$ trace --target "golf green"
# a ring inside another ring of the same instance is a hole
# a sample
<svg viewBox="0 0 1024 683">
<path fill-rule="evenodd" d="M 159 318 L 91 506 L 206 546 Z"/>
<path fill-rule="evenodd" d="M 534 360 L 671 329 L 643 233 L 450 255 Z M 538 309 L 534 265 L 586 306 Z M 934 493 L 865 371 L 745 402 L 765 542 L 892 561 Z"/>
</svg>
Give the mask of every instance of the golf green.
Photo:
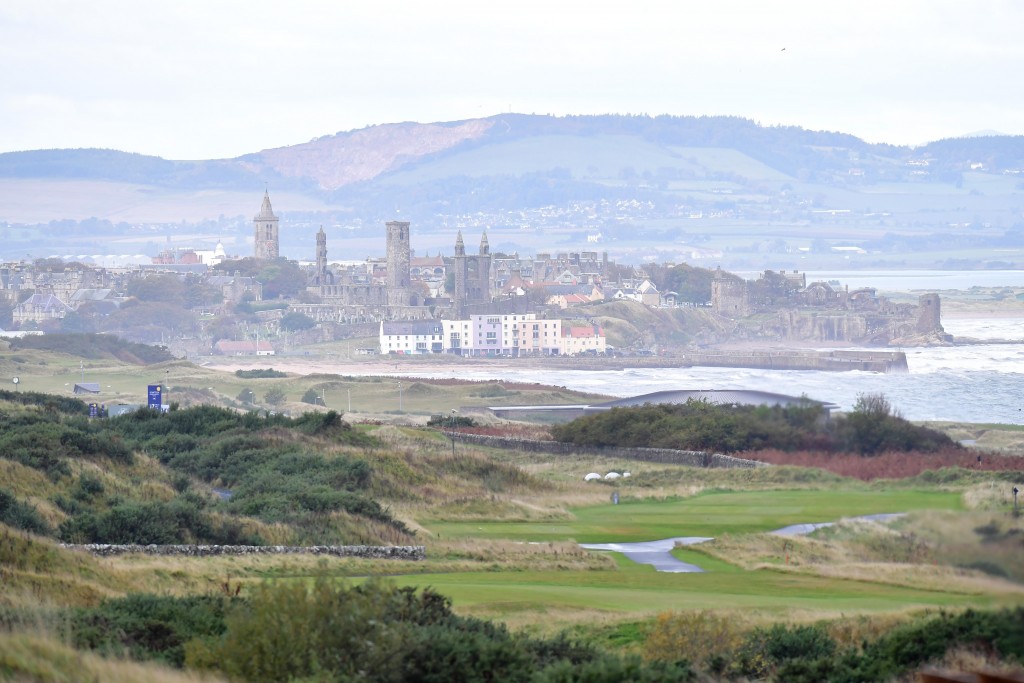
<svg viewBox="0 0 1024 683">
<path fill-rule="evenodd" d="M 446 520 L 440 515 L 422 520 L 423 525 L 433 533 L 445 538 L 497 538 L 538 541 L 573 540 L 583 543 L 599 543 L 655 540 L 681 536 L 717 536 L 727 533 L 747 533 L 768 531 L 794 524 L 837 521 L 842 518 L 872 514 L 907 512 L 925 509 L 955 510 L 962 507 L 959 493 L 897 489 L 889 490 L 869 489 L 813 490 L 780 490 L 705 492 L 688 498 L 625 500 L 617 505 L 610 504 L 572 509 L 573 519 L 552 521 L 496 522 Z"/>
</svg>

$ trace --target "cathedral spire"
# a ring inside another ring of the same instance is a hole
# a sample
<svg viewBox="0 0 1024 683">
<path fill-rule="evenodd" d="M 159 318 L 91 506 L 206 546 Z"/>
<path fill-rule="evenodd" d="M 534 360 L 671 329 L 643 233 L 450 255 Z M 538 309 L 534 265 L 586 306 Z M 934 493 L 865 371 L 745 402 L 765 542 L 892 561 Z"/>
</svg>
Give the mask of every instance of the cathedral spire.
<svg viewBox="0 0 1024 683">
<path fill-rule="evenodd" d="M 460 229 L 458 232 L 455 248 L 455 256 L 465 256 L 465 247 L 463 237 Z"/>
<path fill-rule="evenodd" d="M 479 255 L 489 255 L 490 253 L 489 244 L 487 236 L 486 231 L 484 231 L 481 238 Z"/>
<path fill-rule="evenodd" d="M 259 214 L 254 217 L 254 256 L 258 259 L 275 259 L 279 257 L 279 219 L 273 212 L 269 196 L 269 191 L 266 189 Z"/>
<path fill-rule="evenodd" d="M 276 219 L 278 217 L 274 216 L 269 196 L 269 191 L 265 189 L 265 193 L 259 214 L 256 218 L 256 220 Z"/>
</svg>

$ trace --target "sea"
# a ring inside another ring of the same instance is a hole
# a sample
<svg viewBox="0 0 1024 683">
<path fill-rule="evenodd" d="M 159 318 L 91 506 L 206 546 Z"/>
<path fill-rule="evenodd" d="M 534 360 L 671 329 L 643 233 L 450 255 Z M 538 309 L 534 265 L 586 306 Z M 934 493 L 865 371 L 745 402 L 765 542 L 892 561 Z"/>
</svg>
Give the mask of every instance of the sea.
<svg viewBox="0 0 1024 683">
<path fill-rule="evenodd" d="M 642 368 L 602 371 L 583 370 L 517 369 L 513 367 L 413 375 L 541 383 L 616 397 L 628 397 L 666 390 L 745 389 L 767 391 L 811 398 L 838 406 L 839 410 L 851 410 L 860 395 L 882 394 L 905 419 L 917 421 L 948 421 L 1024 425 L 1024 318 L 942 318 L 943 328 L 955 337 L 969 337 L 983 343 L 940 347 L 906 348 L 909 373 L 790 371 L 730 368 Z M 868 285 L 884 291 L 919 291 L 968 290 L 972 287 L 1024 287 L 1024 271 L 880 271 L 876 273 L 838 272 L 808 273 L 808 280 L 836 280 L 852 289 Z"/>
</svg>

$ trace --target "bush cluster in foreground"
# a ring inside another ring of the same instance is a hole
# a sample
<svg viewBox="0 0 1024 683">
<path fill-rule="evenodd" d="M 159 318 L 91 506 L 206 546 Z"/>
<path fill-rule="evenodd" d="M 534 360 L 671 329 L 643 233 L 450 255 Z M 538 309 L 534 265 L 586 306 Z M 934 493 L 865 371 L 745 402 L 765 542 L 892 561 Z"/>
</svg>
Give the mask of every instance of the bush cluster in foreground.
<svg viewBox="0 0 1024 683">
<path fill-rule="evenodd" d="M 293 544 L 329 544 L 361 542 L 330 520 L 338 515 L 376 526 L 397 537 L 407 537 L 410 531 L 369 494 L 373 467 L 361 451 L 379 445 L 375 439 L 353 428 L 336 412 L 309 413 L 294 419 L 278 415 L 243 414 L 223 408 L 202 406 L 164 413 L 143 409 L 113 419 L 89 419 L 84 403 L 40 394 L 0 392 L 0 449 L 0 457 L 40 472 L 57 485 L 49 500 L 67 517 L 53 529 L 32 505 L 0 486 L 0 520 L 10 526 L 74 543 L 175 544 L 179 543 L 260 544 L 268 541 L 259 536 L 250 520 L 287 526 Z M 139 451 L 154 457 L 169 469 L 170 499 L 105 485 L 101 473 L 106 467 L 133 468 Z M 191 489 L 198 480 L 226 492 L 221 501 Z"/>
<path fill-rule="evenodd" d="M 494 681 L 548 683 L 635 681 L 642 683 L 668 683 L 694 680 L 694 673 L 686 663 L 653 661 L 614 655 L 564 637 L 536 638 L 510 633 L 503 625 L 452 613 L 448 599 L 428 588 L 418 591 L 375 580 L 356 586 L 321 576 L 311 584 L 301 581 L 260 584 L 247 598 L 209 596 L 184 598 L 140 595 L 106 601 L 96 608 L 75 609 L 65 617 L 75 647 L 142 660 L 155 660 L 177 667 L 220 672 L 233 680 L 257 682 L 300 681 L 444 681 Z"/>
<path fill-rule="evenodd" d="M 1024 608 L 925 614 L 885 630 L 851 628 L 847 623 L 777 624 L 749 629 L 727 616 L 705 611 L 661 614 L 644 636 L 643 657 L 616 654 L 563 635 L 542 638 L 509 632 L 503 625 L 452 613 L 449 600 L 431 589 L 400 588 L 375 578 L 357 586 L 321 575 L 312 581 L 282 581 L 260 584 L 244 597 L 221 595 L 182 597 L 139 595 L 107 600 L 96 607 L 71 609 L 53 616 L 75 648 L 142 661 L 157 661 L 173 667 L 219 673 L 238 681 L 495 681 L 549 683 L 635 681 L 653 683 L 705 680 L 755 680 L 852 683 L 891 680 L 940 661 L 950 652 L 971 650 L 1008 665 L 1024 663 Z M 11 612 L 0 611 L 0 625 L 18 621 Z"/>
<path fill-rule="evenodd" d="M 659 616 L 645 641 L 645 654 L 648 658 L 673 660 L 685 656 L 700 670 L 724 679 L 785 681 L 791 683 L 868 683 L 891 680 L 938 661 L 948 652 L 960 648 L 986 653 L 1004 662 L 1019 664 L 1024 662 L 1024 607 L 989 612 L 970 610 L 960 613 L 941 613 L 916 619 L 896 627 L 870 640 L 844 642 L 832 634 L 827 623 L 800 625 L 776 624 L 743 632 L 727 617 L 710 612 L 668 613 Z"/>
</svg>

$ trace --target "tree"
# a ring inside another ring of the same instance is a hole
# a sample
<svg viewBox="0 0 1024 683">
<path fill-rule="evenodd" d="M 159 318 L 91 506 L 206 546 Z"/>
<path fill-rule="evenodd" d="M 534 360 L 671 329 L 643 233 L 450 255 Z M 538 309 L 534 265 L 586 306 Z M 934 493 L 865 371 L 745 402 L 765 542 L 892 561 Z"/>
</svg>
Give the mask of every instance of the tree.
<svg viewBox="0 0 1024 683">
<path fill-rule="evenodd" d="M 264 397 L 265 402 L 272 405 L 279 405 L 285 402 L 287 398 L 284 390 L 279 387 L 272 387 L 265 392 Z"/>
<path fill-rule="evenodd" d="M 281 329 L 289 331 L 297 331 L 309 329 L 316 326 L 316 322 L 308 316 L 302 313 L 293 311 L 285 314 L 280 321 L 280 325 Z"/>
<path fill-rule="evenodd" d="M 95 321 L 80 313 L 75 311 L 71 311 L 61 320 L 60 327 L 61 332 L 72 333 L 88 333 L 97 331 Z"/>
<path fill-rule="evenodd" d="M 310 387 L 303 395 L 300 400 L 305 403 L 313 405 L 325 405 L 324 401 L 314 388 Z"/>
<path fill-rule="evenodd" d="M 185 284 L 180 277 L 172 274 L 157 273 L 130 281 L 126 288 L 126 293 L 142 301 L 151 302 L 176 303 L 180 305 L 184 304 L 186 289 Z"/>
<path fill-rule="evenodd" d="M 298 263 L 282 257 L 269 261 L 247 257 L 233 261 L 225 261 L 215 266 L 215 270 L 230 274 L 236 272 L 243 276 L 253 277 L 263 285 L 263 299 L 284 298 L 294 297 L 304 290 L 308 279 L 306 273 L 299 267 Z"/>
</svg>

